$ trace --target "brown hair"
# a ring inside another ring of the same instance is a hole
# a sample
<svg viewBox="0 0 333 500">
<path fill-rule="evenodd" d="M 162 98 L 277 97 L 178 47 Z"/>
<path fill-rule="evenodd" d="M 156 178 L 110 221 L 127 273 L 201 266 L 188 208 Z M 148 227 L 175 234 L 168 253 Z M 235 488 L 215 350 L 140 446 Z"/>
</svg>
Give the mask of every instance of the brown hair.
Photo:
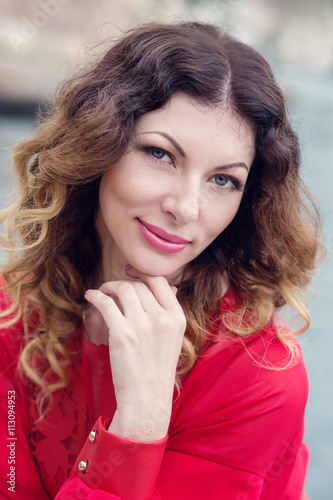
<svg viewBox="0 0 333 500">
<path fill-rule="evenodd" d="M 224 319 L 239 336 L 259 331 L 270 319 L 275 308 L 289 303 L 304 319 L 307 327 L 310 321 L 308 310 L 298 296 L 306 286 L 314 269 L 318 247 L 318 216 L 305 205 L 307 195 L 299 177 L 300 157 L 298 141 L 287 119 L 285 101 L 266 61 L 252 48 L 212 25 L 188 22 L 174 25 L 149 24 L 130 31 L 111 47 L 99 61 L 64 84 L 59 91 L 49 118 L 34 136 L 17 146 L 14 157 L 20 183 L 17 203 L 2 213 L 2 221 L 7 219 L 9 261 L 3 268 L 3 274 L 13 298 L 12 312 L 18 310 L 13 324 L 23 313 L 23 298 L 27 296 L 25 318 L 28 323 L 28 310 L 40 310 L 40 319 L 22 354 L 22 364 L 25 371 L 42 389 L 43 397 L 68 383 L 64 366 L 70 361 L 65 342 L 81 321 L 84 304 L 83 294 L 101 259 L 100 243 L 95 227 L 99 182 L 103 173 L 125 153 L 131 140 L 136 120 L 142 115 L 165 105 L 175 92 L 182 92 L 208 105 L 217 105 L 224 102 L 254 126 L 256 131 L 256 155 L 238 213 L 226 230 L 199 256 L 187 265 L 177 294 L 187 316 L 189 337 L 185 339 L 181 356 L 182 371 L 189 371 L 202 347 L 207 318 L 221 296 L 221 273 L 227 272 L 231 284 L 242 299 L 240 309 Z M 33 356 L 40 352 L 48 363 L 49 370 L 40 375 L 33 367 Z M 48 382 L 51 372 L 59 376 L 53 384 Z M 281 339 L 288 344 L 288 340 L 281 331 Z"/>
</svg>

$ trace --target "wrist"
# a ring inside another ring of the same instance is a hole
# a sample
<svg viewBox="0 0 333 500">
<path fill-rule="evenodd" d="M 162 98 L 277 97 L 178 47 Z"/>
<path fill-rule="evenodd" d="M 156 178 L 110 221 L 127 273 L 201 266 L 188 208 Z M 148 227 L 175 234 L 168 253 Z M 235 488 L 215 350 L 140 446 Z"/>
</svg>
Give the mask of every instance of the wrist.
<svg viewBox="0 0 333 500">
<path fill-rule="evenodd" d="M 139 407 L 127 405 L 118 407 L 108 428 L 108 431 L 121 436 L 144 442 L 155 441 L 165 438 L 167 434 L 171 416 L 172 406 L 159 403 L 155 403 L 154 405 L 146 407 L 142 406 Z"/>
</svg>

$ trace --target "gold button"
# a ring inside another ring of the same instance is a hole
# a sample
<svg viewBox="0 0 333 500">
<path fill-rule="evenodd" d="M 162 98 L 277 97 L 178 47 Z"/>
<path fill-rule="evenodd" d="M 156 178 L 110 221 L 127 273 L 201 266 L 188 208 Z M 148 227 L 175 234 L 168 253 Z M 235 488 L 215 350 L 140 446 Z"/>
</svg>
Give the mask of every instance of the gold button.
<svg viewBox="0 0 333 500">
<path fill-rule="evenodd" d="M 85 460 L 81 460 L 78 465 L 79 472 L 80 471 L 85 472 L 87 468 L 87 461 Z"/>
<path fill-rule="evenodd" d="M 96 432 L 97 431 L 93 430 L 89 433 L 89 439 L 91 443 L 95 443 L 96 439 Z"/>
</svg>

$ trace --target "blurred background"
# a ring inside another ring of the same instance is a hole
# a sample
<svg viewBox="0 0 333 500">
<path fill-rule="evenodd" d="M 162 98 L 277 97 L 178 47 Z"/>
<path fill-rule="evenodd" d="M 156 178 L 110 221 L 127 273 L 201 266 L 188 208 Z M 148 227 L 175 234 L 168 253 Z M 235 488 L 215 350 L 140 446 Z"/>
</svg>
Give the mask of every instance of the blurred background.
<svg viewBox="0 0 333 500">
<path fill-rule="evenodd" d="M 288 105 L 294 126 L 300 135 L 303 148 L 304 179 L 318 203 L 323 218 L 325 238 L 331 255 L 333 248 L 332 186 L 333 178 L 333 0 L 229 0 L 0 0 L 0 206 L 4 206 L 11 189 L 12 172 L 10 154 L 15 144 L 33 132 L 37 106 L 51 98 L 59 82 L 81 64 L 87 54 L 86 46 L 107 35 L 116 35 L 140 22 L 159 20 L 170 22 L 180 20 L 198 20 L 230 25 L 235 35 L 256 48 L 269 60 L 280 84 L 288 97 Z M 333 383 L 333 337 L 331 331 L 333 304 L 333 268 L 331 256 L 320 267 L 313 283 L 317 295 L 309 300 L 313 323 L 310 331 L 301 339 L 310 381 L 310 394 L 306 417 L 306 438 L 311 454 L 306 490 L 311 500 L 332 500 L 333 488 Z"/>
</svg>

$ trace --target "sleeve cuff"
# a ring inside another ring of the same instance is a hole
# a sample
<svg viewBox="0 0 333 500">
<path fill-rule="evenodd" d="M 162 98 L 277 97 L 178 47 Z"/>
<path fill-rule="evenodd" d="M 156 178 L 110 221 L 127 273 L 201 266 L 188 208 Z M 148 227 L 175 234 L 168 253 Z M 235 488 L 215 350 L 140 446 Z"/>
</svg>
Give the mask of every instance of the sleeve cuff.
<svg viewBox="0 0 333 500">
<path fill-rule="evenodd" d="M 102 417 L 99 417 L 95 424 L 74 465 L 74 471 L 85 483 L 90 488 L 97 488 L 116 495 L 125 500 L 149 500 L 153 495 L 157 479 L 164 454 L 168 436 L 161 440 L 152 442 L 143 442 L 116 435 L 107 431 L 111 418 L 102 423 Z"/>
</svg>

